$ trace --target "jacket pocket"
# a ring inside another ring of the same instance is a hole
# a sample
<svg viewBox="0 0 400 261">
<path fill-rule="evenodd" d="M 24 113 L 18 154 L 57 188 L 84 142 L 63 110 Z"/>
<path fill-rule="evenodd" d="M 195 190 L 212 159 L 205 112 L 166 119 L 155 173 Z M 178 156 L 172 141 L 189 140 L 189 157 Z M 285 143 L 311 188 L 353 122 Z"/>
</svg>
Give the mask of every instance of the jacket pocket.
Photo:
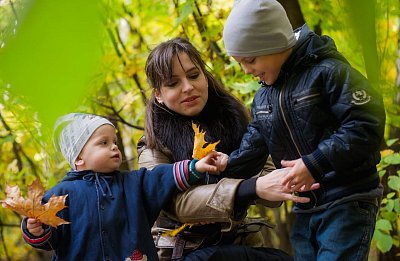
<svg viewBox="0 0 400 261">
<path fill-rule="evenodd" d="M 321 101 L 321 94 L 318 92 L 314 92 L 316 93 L 308 93 L 294 98 L 294 107 L 295 109 L 299 109 L 305 107 L 311 106 L 314 104 L 320 103 Z"/>
<path fill-rule="evenodd" d="M 314 127 L 320 128 L 324 126 L 327 120 L 329 120 L 329 116 L 324 109 L 324 106 L 322 96 L 318 91 L 311 92 L 309 91 L 305 93 L 301 93 L 293 97 L 293 108 L 295 112 L 296 116 L 299 121 L 300 125 L 304 128 L 311 127 L 307 125 L 311 125 Z"/>
<path fill-rule="evenodd" d="M 268 136 L 271 131 L 272 127 L 273 113 L 272 109 L 272 105 L 266 105 L 266 107 L 259 109 L 254 113 L 256 122 L 261 129 L 260 133 L 264 136 Z"/>
<path fill-rule="evenodd" d="M 258 107 L 255 113 L 255 116 L 257 120 L 270 120 L 272 116 L 272 104 L 266 104 L 268 105 L 258 106 Z"/>
</svg>

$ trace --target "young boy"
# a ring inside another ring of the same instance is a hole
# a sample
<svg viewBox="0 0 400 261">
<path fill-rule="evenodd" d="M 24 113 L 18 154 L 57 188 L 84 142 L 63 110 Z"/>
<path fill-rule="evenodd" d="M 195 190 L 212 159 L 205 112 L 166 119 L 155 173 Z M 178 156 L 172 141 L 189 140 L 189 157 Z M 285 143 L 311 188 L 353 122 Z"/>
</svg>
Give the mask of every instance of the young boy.
<svg viewBox="0 0 400 261">
<path fill-rule="evenodd" d="M 67 225 L 61 225 L 56 228 L 43 225 L 36 219 L 24 218 L 21 225 L 23 238 L 34 247 L 49 250 L 55 250 L 53 260 L 147 260 L 158 260 L 150 230 L 160 211 L 177 189 L 184 191 L 192 184 L 203 177 L 203 172 L 217 170 L 216 164 L 219 153 L 213 152 L 200 160 L 187 160 L 168 165 L 162 165 L 150 171 L 143 168 L 129 173 L 122 173 L 118 171 L 121 161 L 121 153 L 117 146 L 116 130 L 112 123 L 106 119 L 98 116 L 86 114 L 68 114 L 57 121 L 55 131 L 55 142 L 73 169 L 65 176 L 63 180 L 44 195 L 43 199 L 46 203 L 51 195 L 68 195 L 66 202 L 67 208 L 59 212 L 58 216 L 71 223 Z M 58 138 L 57 129 L 62 129 Z"/>
<path fill-rule="evenodd" d="M 260 78 L 263 85 L 255 95 L 252 107 L 253 122 L 248 126 L 248 132 L 244 135 L 240 148 L 232 153 L 228 162 L 227 173 L 240 178 L 246 178 L 258 173 L 270 153 L 277 168 L 292 167 L 288 174 L 281 182 L 288 188 L 302 193 L 315 182 L 320 182 L 320 190 L 307 192 L 312 200 L 308 204 L 295 204 L 296 220 L 291 232 L 291 238 L 296 260 L 367 260 L 382 188 L 379 182 L 376 165 L 380 160 L 379 148 L 382 141 L 385 122 L 385 115 L 381 96 L 359 72 L 355 70 L 337 50 L 332 39 L 327 36 L 318 36 L 305 25 L 294 32 L 284 9 L 276 0 L 241 0 L 236 2 L 225 24 L 223 35 L 224 44 L 228 54 L 240 63 L 245 72 Z"/>
</svg>

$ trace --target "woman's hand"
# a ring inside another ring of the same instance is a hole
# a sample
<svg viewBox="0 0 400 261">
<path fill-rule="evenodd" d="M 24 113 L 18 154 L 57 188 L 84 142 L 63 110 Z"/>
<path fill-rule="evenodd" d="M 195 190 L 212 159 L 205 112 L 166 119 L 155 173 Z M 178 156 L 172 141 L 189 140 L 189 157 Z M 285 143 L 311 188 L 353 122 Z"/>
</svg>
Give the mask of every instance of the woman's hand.
<svg viewBox="0 0 400 261">
<path fill-rule="evenodd" d="M 310 199 L 306 197 L 300 197 L 294 194 L 292 188 L 288 188 L 288 187 L 282 184 L 282 180 L 288 175 L 293 168 L 285 168 L 283 169 L 279 169 L 275 170 L 269 174 L 258 178 L 256 182 L 256 194 L 261 198 L 270 201 L 278 201 L 291 200 L 295 202 L 302 203 L 306 203 L 310 201 Z M 310 186 L 309 190 L 319 189 L 319 183 L 315 183 Z"/>
</svg>

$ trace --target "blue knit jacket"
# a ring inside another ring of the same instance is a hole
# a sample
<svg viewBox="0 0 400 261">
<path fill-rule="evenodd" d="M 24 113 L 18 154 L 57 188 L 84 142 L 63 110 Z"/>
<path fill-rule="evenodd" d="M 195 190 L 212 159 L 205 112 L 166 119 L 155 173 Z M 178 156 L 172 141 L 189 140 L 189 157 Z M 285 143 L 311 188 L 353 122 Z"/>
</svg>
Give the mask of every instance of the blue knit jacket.
<svg viewBox="0 0 400 261">
<path fill-rule="evenodd" d="M 43 201 L 47 202 L 52 195 L 68 195 L 66 202 L 67 207 L 56 215 L 72 223 L 65 225 L 61 225 L 56 228 L 47 228 L 43 236 L 35 237 L 26 230 L 26 218 L 22 221 L 21 228 L 25 241 L 34 247 L 46 250 L 54 250 L 53 260 L 124 260 L 131 255 L 140 253 L 147 256 L 148 260 L 158 260 L 156 251 L 150 231 L 152 226 L 162 209 L 177 189 L 186 189 L 189 182 L 189 167 L 190 161 L 182 161 L 169 165 L 161 165 L 150 171 L 144 168 L 127 173 L 116 172 L 107 174 L 95 173 L 91 171 L 69 172 L 61 182 L 44 194 Z"/>
</svg>

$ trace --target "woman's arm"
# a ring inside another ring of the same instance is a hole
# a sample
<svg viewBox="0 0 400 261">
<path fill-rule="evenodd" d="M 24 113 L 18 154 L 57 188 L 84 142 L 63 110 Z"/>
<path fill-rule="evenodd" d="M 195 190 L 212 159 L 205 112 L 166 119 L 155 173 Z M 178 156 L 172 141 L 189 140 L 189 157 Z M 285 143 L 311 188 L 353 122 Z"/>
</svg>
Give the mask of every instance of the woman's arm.
<svg viewBox="0 0 400 261">
<path fill-rule="evenodd" d="M 174 197 L 173 202 L 168 208 L 164 210 L 169 217 L 180 222 L 185 223 L 214 222 L 226 222 L 231 223 L 234 216 L 233 209 L 236 191 L 242 180 L 236 179 L 224 179 L 215 184 L 211 184 L 195 186 L 184 192 L 178 194 Z M 144 144 L 138 151 L 138 163 L 139 167 L 143 167 L 151 169 L 160 164 L 167 163 L 171 163 L 168 157 L 163 153 L 157 150 L 147 149 Z"/>
<path fill-rule="evenodd" d="M 178 194 L 174 197 L 172 202 L 164 212 L 171 218 L 182 223 L 216 222 L 227 223 L 229 226 L 237 220 L 245 216 L 248 205 L 254 202 L 269 207 L 279 207 L 282 201 L 270 201 L 258 198 L 254 183 L 242 182 L 243 179 L 224 178 L 216 184 L 210 184 L 194 186 L 188 190 Z M 143 138 L 140 142 L 141 146 L 138 150 L 138 161 L 139 167 L 143 167 L 151 169 L 160 164 L 171 163 L 171 160 L 163 152 L 156 150 L 147 148 Z M 270 157 L 269 157 L 262 171 L 256 176 L 264 176 L 276 169 L 275 167 Z"/>
</svg>

